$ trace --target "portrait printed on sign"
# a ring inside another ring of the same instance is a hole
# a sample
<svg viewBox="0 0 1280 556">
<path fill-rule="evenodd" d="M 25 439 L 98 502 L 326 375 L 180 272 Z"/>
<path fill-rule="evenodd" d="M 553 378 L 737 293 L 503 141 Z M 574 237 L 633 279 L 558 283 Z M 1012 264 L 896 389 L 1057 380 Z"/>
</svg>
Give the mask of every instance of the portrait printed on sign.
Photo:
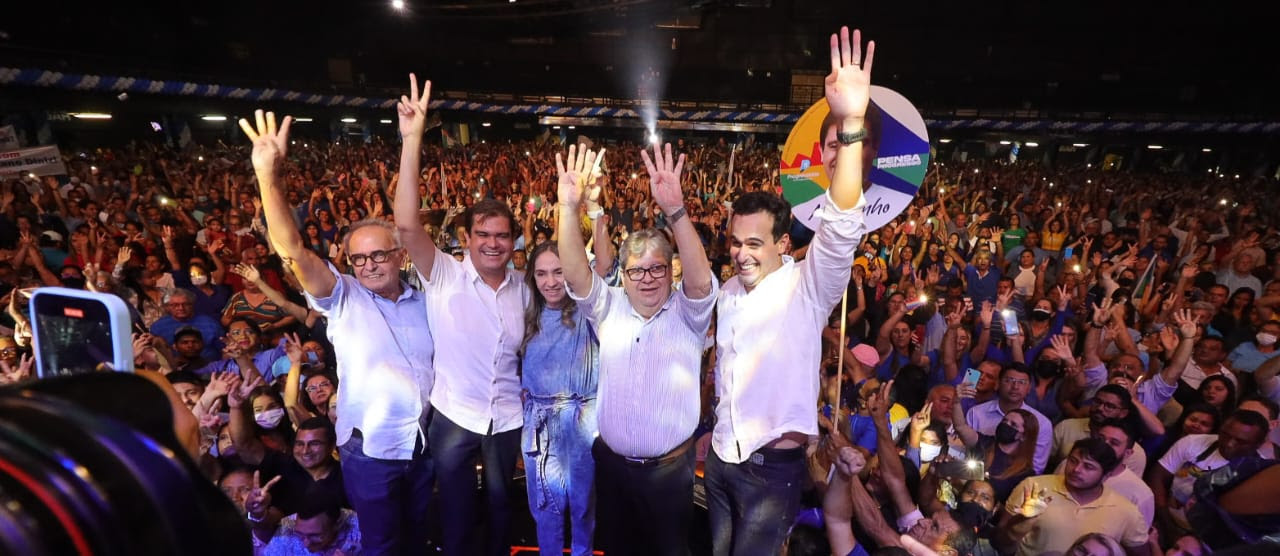
<svg viewBox="0 0 1280 556">
<path fill-rule="evenodd" d="M 864 170 L 870 164 L 868 183 L 864 183 L 865 208 L 864 213 L 867 230 L 878 229 L 901 213 L 910 203 L 922 183 L 928 167 L 930 152 L 925 122 L 913 105 L 897 92 L 875 85 L 871 89 L 871 102 L 866 115 L 867 139 L 863 149 Z M 790 133 L 784 147 L 780 164 L 780 177 L 784 198 L 793 206 L 793 215 L 808 228 L 816 230 L 818 210 L 826 199 L 825 193 L 834 174 L 834 160 L 839 144 L 836 138 L 837 126 L 828 119 L 829 108 L 825 99 L 821 99 L 803 114 Z"/>
</svg>

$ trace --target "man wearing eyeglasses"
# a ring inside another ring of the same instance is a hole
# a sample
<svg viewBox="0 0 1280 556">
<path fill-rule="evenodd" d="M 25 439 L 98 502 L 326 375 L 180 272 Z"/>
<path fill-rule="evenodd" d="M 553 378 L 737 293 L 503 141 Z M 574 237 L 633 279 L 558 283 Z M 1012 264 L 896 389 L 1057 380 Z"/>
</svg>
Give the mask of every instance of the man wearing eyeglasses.
<svg viewBox="0 0 1280 556">
<path fill-rule="evenodd" d="M 610 287 L 589 267 L 580 227 L 582 198 L 591 196 L 585 189 L 596 154 L 570 147 L 566 161 L 557 156 L 559 179 L 559 252 L 570 297 L 578 302 L 600 339 L 598 403 L 599 436 L 592 450 L 596 462 L 597 540 L 607 554 L 688 554 L 688 525 L 692 519 L 694 465 L 693 434 L 699 420 L 701 356 L 718 289 L 701 242 L 687 214 L 679 180 L 685 157 L 673 158 L 669 143 L 662 152 L 655 144 L 653 158 L 641 152 L 650 177 L 652 196 L 667 218 L 683 260 L 682 286 L 672 289 L 672 247 L 663 234 L 651 228 L 631 233 L 619 249 L 623 279 L 623 288 Z"/>
<path fill-rule="evenodd" d="M 1025 399 L 1031 387 L 1031 375 L 1026 366 L 1019 363 L 1011 363 L 1003 368 L 1000 372 L 996 399 L 974 406 L 966 413 L 966 421 L 975 430 L 982 434 L 992 435 L 1006 413 L 1015 409 L 1023 409 L 1031 413 L 1037 418 L 1040 427 L 1033 459 L 1033 466 L 1036 473 L 1042 473 L 1046 467 L 1053 445 L 1053 424 L 1040 412 L 1025 403 Z"/>
<path fill-rule="evenodd" d="M 524 310 L 531 298 L 522 273 L 508 267 L 514 250 L 516 224 L 508 205 L 494 199 L 477 200 L 462 220 L 467 253 L 460 262 L 439 249 L 421 223 L 419 182 L 422 141 L 431 83 L 426 81 L 420 96 L 416 77 L 411 74 L 411 96 L 402 98 L 397 108 L 403 145 L 394 209 L 396 226 L 423 284 L 432 337 L 447 348 L 434 352 L 435 383 L 430 400 L 434 411 L 428 433 L 441 496 L 444 554 L 451 556 L 506 556 L 511 552 L 508 532 L 512 514 L 511 497 L 523 423 L 518 353 L 525 331 Z M 478 497 L 475 485 L 477 461 L 482 464 L 488 532 L 480 548 L 474 516 Z"/>
<path fill-rule="evenodd" d="M 1108 384 L 1099 389 L 1094 395 L 1089 410 L 1089 417 L 1066 419 L 1058 423 L 1053 430 L 1054 453 L 1052 458 L 1057 462 L 1066 458 L 1076 441 L 1097 434 L 1098 428 L 1105 422 L 1111 419 L 1118 419 L 1127 421 L 1135 410 L 1133 401 L 1129 391 L 1120 385 Z M 1147 459 L 1145 452 L 1140 444 L 1135 444 L 1132 451 L 1123 455 L 1123 464 L 1139 476 L 1145 471 Z"/>
<path fill-rule="evenodd" d="M 359 527 L 366 554 L 412 553 L 426 544 L 427 512 L 432 494 L 433 464 L 424 440 L 434 374 L 432 362 L 434 344 L 424 308 L 425 296 L 402 281 L 398 273 L 405 256 L 394 228 L 383 220 L 369 219 L 352 224 L 343 246 L 354 275 L 342 274 L 308 248 L 302 239 L 286 199 L 286 185 L 280 176 L 284 171 L 291 118 L 286 117 L 278 131 L 274 114 L 257 111 L 255 128 L 242 118 L 239 124 L 253 143 L 252 157 L 271 239 L 284 263 L 290 265 L 305 292 L 309 304 L 328 319 L 327 334 L 333 344 L 339 380 L 338 417 L 335 427 L 347 500 L 360 516 Z"/>
</svg>

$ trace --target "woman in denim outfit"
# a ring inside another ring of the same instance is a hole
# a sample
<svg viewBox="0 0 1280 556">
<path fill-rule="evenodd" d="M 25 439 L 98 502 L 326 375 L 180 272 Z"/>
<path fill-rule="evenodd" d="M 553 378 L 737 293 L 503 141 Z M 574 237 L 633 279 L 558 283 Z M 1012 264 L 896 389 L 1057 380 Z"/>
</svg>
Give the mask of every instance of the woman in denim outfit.
<svg viewBox="0 0 1280 556">
<path fill-rule="evenodd" d="M 592 443 L 597 432 L 595 399 L 598 381 L 598 340 L 576 305 L 567 295 L 555 242 L 545 242 L 533 250 L 526 281 L 533 296 L 525 314 L 526 333 L 522 355 L 522 394 L 524 405 L 523 450 L 530 510 L 536 522 L 539 547 L 542 554 L 560 554 L 564 546 L 563 522 L 566 512 L 571 518 L 572 555 L 591 555 L 595 524 Z"/>
</svg>

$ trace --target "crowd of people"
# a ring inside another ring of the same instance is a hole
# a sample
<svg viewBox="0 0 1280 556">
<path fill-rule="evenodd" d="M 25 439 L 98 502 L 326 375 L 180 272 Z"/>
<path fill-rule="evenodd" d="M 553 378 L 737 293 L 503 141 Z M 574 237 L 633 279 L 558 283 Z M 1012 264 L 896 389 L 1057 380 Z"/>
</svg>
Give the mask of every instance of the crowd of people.
<svg viewBox="0 0 1280 556">
<path fill-rule="evenodd" d="M 511 499 L 525 494 L 545 553 L 686 554 L 696 481 L 704 485 L 714 554 L 1204 554 L 1267 540 L 1280 531 L 1280 447 L 1280 232 L 1266 188 L 1204 175 L 1146 174 L 1001 162 L 934 162 L 914 202 L 889 225 L 868 231 L 860 213 L 879 138 L 877 110 L 868 100 L 873 48 L 847 29 L 832 37 L 822 161 L 830 183 L 815 231 L 796 225 L 778 191 L 776 147 L 678 140 L 675 149 L 577 141 L 488 142 L 445 149 L 424 142 L 430 86 L 415 79 L 397 107 L 401 144 L 300 144 L 271 112 L 240 123 L 252 144 L 175 150 L 147 145 L 95 150 L 69 159 L 70 178 L 7 178 L 0 193 L 0 291 L 8 308 L 0 350 L 0 384 L 34 379 L 27 297 L 38 286 L 63 286 L 119 295 L 133 311 L 135 365 L 162 373 L 201 426 L 193 456 L 242 512 L 261 554 L 423 553 L 434 520 L 445 554 L 510 554 Z M 515 490 L 520 466 L 527 492 Z"/>
</svg>

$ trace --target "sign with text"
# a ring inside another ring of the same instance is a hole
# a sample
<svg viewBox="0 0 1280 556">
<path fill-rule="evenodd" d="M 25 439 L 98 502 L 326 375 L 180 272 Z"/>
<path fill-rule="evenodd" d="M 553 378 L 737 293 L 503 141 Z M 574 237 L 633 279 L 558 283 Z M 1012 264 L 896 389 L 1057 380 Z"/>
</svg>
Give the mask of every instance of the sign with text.
<svg viewBox="0 0 1280 556">
<path fill-rule="evenodd" d="M 864 213 L 867 230 L 878 229 L 900 214 L 911 202 L 923 181 L 928 168 L 930 152 L 925 122 L 916 108 L 902 95 L 885 87 L 871 86 L 871 102 L 879 112 L 879 147 L 875 153 L 863 194 L 866 199 Z M 833 174 L 832 161 L 824 160 L 824 153 L 831 157 L 835 151 L 835 125 L 823 130 L 823 123 L 829 112 L 825 97 L 809 108 L 792 129 L 783 150 L 780 166 L 780 179 L 784 197 L 792 206 L 793 215 L 808 228 L 816 229 L 818 223 L 817 212 L 826 199 L 826 192 Z M 863 149 L 873 144 L 868 140 Z"/>
<path fill-rule="evenodd" d="M 38 176 L 57 175 L 67 175 L 67 169 L 59 150 L 57 146 L 41 146 L 31 148 L 6 151 L 0 152 L 0 175 L 11 174 L 34 174 Z"/>
</svg>

